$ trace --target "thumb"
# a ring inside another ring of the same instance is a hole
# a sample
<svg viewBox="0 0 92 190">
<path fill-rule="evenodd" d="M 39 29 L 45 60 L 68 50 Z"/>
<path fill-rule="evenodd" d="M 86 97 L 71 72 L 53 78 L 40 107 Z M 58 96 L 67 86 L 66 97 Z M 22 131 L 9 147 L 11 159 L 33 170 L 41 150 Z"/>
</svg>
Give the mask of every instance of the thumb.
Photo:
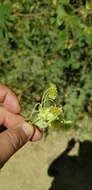
<svg viewBox="0 0 92 190">
<path fill-rule="evenodd" d="M 34 127 L 29 125 L 29 124 L 25 122 L 25 124 L 24 125 L 14 129 L 8 129 L 0 134 L 0 168 L 4 165 L 7 160 L 19 149 L 27 142 L 30 140 L 28 139 L 32 139 L 32 136 L 33 138 L 35 132 L 35 128 Z"/>
</svg>

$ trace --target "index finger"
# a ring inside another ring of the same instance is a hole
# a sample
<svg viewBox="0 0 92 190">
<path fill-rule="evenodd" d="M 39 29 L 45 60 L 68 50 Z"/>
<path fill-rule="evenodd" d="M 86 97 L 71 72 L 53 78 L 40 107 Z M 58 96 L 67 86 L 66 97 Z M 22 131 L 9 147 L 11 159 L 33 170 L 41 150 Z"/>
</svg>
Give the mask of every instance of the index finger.
<svg viewBox="0 0 92 190">
<path fill-rule="evenodd" d="M 17 98 L 14 92 L 9 88 L 3 84 L 0 83 L 0 102 L 3 103 L 5 108 L 9 111 L 15 113 L 19 113 L 21 109 Z"/>
</svg>

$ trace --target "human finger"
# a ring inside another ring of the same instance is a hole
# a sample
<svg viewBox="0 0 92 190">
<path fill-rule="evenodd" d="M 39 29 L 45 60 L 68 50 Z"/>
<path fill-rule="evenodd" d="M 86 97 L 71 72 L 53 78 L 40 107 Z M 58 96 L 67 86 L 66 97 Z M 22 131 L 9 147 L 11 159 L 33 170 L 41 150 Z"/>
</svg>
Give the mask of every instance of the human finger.
<svg viewBox="0 0 92 190">
<path fill-rule="evenodd" d="M 19 113 L 21 111 L 21 107 L 20 106 L 17 98 L 14 92 L 6 86 L 4 84 L 0 83 L 0 102 L 2 102 L 3 103 L 5 108 L 9 111 L 15 113 Z"/>
<path fill-rule="evenodd" d="M 30 136 L 30 140 L 33 141 L 35 141 L 40 139 L 42 135 L 42 133 L 38 128 L 34 126 L 30 123 L 30 124 L 27 123 L 23 117 L 18 114 L 14 114 L 6 110 L 5 108 L 1 107 L 0 110 L 0 117 L 1 115 L 0 120 L 0 125 L 2 125 L 6 127 L 8 129 L 15 129 L 21 126 L 25 126 L 24 125 L 26 122 L 27 126 L 33 127 L 35 131 L 35 132 L 32 138 Z"/>
</svg>

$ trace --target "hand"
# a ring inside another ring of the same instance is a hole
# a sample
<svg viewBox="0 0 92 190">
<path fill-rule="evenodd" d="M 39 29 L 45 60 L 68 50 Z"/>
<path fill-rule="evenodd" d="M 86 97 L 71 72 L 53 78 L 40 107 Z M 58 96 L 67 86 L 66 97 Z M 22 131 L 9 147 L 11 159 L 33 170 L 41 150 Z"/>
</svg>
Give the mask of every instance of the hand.
<svg viewBox="0 0 92 190">
<path fill-rule="evenodd" d="M 23 117 L 19 115 L 21 109 L 16 96 L 10 89 L 2 84 L 0 84 L 0 102 L 4 103 L 2 107 L 0 107 L 0 130 L 4 125 L 6 128 L 6 130 L 1 133 L 0 134 L 0 169 L 6 162 L 11 156 L 27 142 L 30 140 L 33 141 L 39 140 L 40 139 L 42 135 L 40 131 L 35 127 L 31 125 L 30 125 L 25 121 Z"/>
</svg>

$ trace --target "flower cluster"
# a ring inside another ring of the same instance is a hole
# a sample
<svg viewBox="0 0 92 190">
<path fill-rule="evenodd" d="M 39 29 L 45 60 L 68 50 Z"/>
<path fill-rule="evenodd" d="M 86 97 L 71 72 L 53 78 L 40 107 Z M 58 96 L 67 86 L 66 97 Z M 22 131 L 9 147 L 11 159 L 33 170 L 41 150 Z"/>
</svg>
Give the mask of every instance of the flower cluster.
<svg viewBox="0 0 92 190">
<path fill-rule="evenodd" d="M 66 122 L 71 123 L 71 121 L 65 121 L 64 118 L 63 110 L 62 106 L 58 106 L 56 101 L 58 94 L 57 90 L 56 85 L 52 84 L 47 90 L 44 94 L 42 98 L 42 102 L 39 104 L 38 109 L 37 111 L 35 106 L 35 108 L 32 113 L 31 117 L 32 123 L 36 125 L 40 128 L 44 128 L 56 126 L 56 127 L 58 126 L 59 127 L 63 125 L 61 124 L 66 124 L 68 123 Z"/>
</svg>

